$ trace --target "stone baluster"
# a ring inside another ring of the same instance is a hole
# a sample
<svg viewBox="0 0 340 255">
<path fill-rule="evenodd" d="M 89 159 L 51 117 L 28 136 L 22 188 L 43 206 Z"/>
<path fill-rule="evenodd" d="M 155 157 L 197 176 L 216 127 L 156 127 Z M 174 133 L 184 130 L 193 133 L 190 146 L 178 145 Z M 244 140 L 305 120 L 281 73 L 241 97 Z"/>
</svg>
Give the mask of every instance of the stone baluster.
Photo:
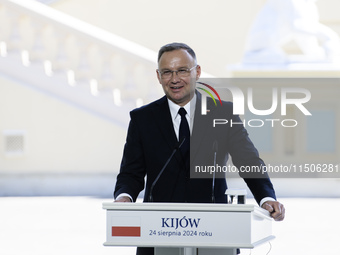
<svg viewBox="0 0 340 255">
<path fill-rule="evenodd" d="M 77 38 L 76 43 L 77 41 L 78 55 L 78 59 L 76 67 L 74 71 L 75 71 L 75 75 L 77 82 L 81 83 L 85 83 L 89 81 L 92 77 L 93 74 L 90 65 L 89 60 L 89 56 L 90 46 L 91 48 L 90 42 L 86 41 L 81 38 Z"/>
<path fill-rule="evenodd" d="M 9 37 L 10 31 L 7 12 L 7 8 L 2 4 L 0 4 L 0 57 L 4 57 L 7 56 L 7 42 Z"/>
<path fill-rule="evenodd" d="M 22 49 L 22 37 L 20 33 L 20 23 L 21 19 L 20 18 L 20 14 L 8 10 L 8 14 L 9 28 L 10 32 L 9 36 L 7 40 L 7 50 L 10 51 L 18 51 Z"/>
<path fill-rule="evenodd" d="M 122 106 L 121 89 L 118 85 L 117 87 L 118 81 L 117 76 L 119 76 L 116 70 L 114 64 L 116 60 L 117 63 L 117 58 L 119 58 L 118 54 L 113 51 L 108 47 L 102 47 L 99 54 L 101 58 L 100 67 L 100 73 L 98 81 L 98 89 L 101 95 L 109 98 L 113 101 L 116 106 Z"/>
<path fill-rule="evenodd" d="M 67 48 L 68 42 L 72 40 L 72 35 L 69 33 L 65 31 L 58 29 L 55 33 L 55 37 L 56 43 L 57 45 L 55 54 L 51 59 L 52 72 L 56 72 L 58 73 L 63 72 L 67 73 L 67 71 L 72 69 L 70 62 L 70 58 L 68 54 L 67 53 Z"/>
<path fill-rule="evenodd" d="M 46 48 L 44 44 L 44 35 L 46 31 L 47 27 L 46 25 L 38 20 L 32 20 L 31 25 L 31 29 L 33 30 L 32 35 L 33 33 L 33 44 L 30 50 L 29 49 L 30 55 L 30 61 L 40 62 L 47 60 L 47 52 Z"/>
<path fill-rule="evenodd" d="M 145 66 L 140 63 L 137 63 L 134 68 L 132 74 L 133 79 L 134 77 L 135 90 L 137 91 L 138 95 L 136 100 L 136 104 L 139 106 L 143 105 L 147 100 L 147 96 L 149 84 L 147 84 L 147 77 L 148 73 L 146 69 L 145 70 Z"/>
<path fill-rule="evenodd" d="M 114 79 L 111 85 L 112 87 L 115 104 L 120 105 L 127 99 L 127 97 L 125 91 L 125 82 L 128 75 L 126 63 L 123 59 L 122 55 L 118 53 L 114 55 L 114 56 L 111 63 L 112 63 L 112 67 Z"/>
<path fill-rule="evenodd" d="M 101 57 L 101 68 L 99 76 L 99 90 L 103 92 L 110 91 L 112 91 L 115 77 L 114 73 L 115 71 L 113 67 L 113 61 L 115 54 L 106 48 L 102 49 L 99 54 Z"/>
</svg>

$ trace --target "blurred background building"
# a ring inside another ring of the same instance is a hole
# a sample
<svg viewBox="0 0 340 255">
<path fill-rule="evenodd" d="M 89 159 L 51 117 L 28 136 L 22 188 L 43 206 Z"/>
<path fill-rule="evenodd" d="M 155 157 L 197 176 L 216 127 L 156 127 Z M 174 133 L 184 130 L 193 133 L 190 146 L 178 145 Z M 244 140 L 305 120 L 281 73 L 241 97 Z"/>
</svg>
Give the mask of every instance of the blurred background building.
<svg viewBox="0 0 340 255">
<path fill-rule="evenodd" d="M 287 130 L 280 128 L 249 131 L 265 162 L 275 164 L 340 164 L 340 138 L 339 133 L 340 121 L 340 67 L 336 61 L 311 61 L 275 63 L 244 62 L 245 51 L 252 25 L 265 4 L 266 0 L 210 1 L 184 1 L 176 0 L 169 2 L 156 0 L 132 1 L 102 0 L 63 0 L 47 1 L 19 0 L 0 0 L 0 196 L 63 195 L 76 195 L 111 196 L 121 160 L 130 110 L 159 98 L 163 94 L 155 74 L 157 50 L 163 45 L 170 42 L 185 42 L 195 50 L 205 77 L 242 78 L 314 78 L 309 83 L 276 81 L 275 87 L 305 87 L 311 91 L 312 100 L 308 103 L 314 118 L 307 118 L 294 109 L 290 109 L 287 114 L 299 120 L 300 125 L 296 128 Z M 339 179 L 317 174 L 306 178 L 274 178 L 279 196 L 340 197 Z M 336 0 L 321 0 L 316 3 L 320 16 L 320 23 L 340 35 L 340 2 Z M 288 55 L 304 55 L 302 44 L 287 40 L 282 46 L 282 51 Z M 257 94 L 262 105 L 270 102 L 271 84 L 260 83 Z M 235 186 L 244 185 L 235 181 Z"/>
</svg>

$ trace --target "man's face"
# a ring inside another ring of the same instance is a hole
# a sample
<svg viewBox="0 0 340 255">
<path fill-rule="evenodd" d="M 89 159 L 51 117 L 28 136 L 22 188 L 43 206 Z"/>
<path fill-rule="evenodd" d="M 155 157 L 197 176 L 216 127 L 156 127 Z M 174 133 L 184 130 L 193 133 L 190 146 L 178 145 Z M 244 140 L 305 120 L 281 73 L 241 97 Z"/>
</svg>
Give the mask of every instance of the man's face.
<svg viewBox="0 0 340 255">
<path fill-rule="evenodd" d="M 158 65 L 158 69 L 161 73 L 166 71 L 170 71 L 187 70 L 191 69 L 187 76 L 184 77 L 173 72 L 171 76 L 167 78 L 163 77 L 159 72 L 157 72 L 157 76 L 159 81 L 163 88 L 164 92 L 169 99 L 178 105 L 183 106 L 189 102 L 194 94 L 194 91 L 196 86 L 196 82 L 200 76 L 201 72 L 200 66 L 196 65 L 195 61 L 191 55 L 187 51 L 182 49 L 172 51 L 163 53 L 159 61 Z"/>
</svg>

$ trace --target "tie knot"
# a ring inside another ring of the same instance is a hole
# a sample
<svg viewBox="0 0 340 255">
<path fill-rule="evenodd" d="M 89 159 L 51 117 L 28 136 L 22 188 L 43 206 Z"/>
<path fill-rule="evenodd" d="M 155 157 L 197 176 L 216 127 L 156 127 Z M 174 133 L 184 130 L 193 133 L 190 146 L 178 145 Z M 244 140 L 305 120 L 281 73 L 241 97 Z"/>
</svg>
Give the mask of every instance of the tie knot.
<svg viewBox="0 0 340 255">
<path fill-rule="evenodd" d="M 182 118 L 183 117 L 185 116 L 187 112 L 186 111 L 183 107 L 181 107 L 178 112 Z"/>
</svg>

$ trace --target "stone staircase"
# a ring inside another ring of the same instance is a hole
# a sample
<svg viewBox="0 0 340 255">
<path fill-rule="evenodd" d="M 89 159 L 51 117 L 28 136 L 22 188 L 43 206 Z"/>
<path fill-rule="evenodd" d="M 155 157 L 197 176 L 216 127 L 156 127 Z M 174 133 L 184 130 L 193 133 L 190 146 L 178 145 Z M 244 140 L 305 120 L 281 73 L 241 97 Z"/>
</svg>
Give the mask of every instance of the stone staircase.
<svg viewBox="0 0 340 255">
<path fill-rule="evenodd" d="M 129 118 L 128 112 L 132 109 L 154 100 L 162 95 L 161 87 L 157 82 L 155 73 L 157 53 L 146 48 L 87 23 L 81 21 L 36 1 L 30 0 L 0 0 L 0 75 L 24 85 L 29 86 L 87 111 L 107 119 L 118 125 L 126 126 Z"/>
</svg>

